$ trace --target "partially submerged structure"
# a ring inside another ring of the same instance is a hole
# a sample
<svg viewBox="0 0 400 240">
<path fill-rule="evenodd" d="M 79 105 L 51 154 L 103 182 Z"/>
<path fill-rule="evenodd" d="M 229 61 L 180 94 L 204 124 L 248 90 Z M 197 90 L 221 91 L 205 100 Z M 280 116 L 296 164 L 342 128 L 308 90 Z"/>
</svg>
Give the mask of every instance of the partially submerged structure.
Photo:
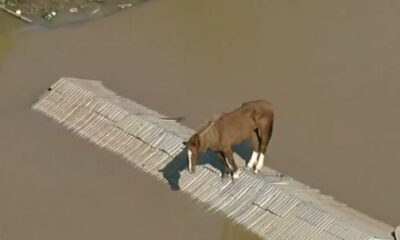
<svg viewBox="0 0 400 240">
<path fill-rule="evenodd" d="M 0 9 L 28 23 L 41 23 L 50 26 L 59 26 L 67 24 L 85 21 L 110 15 L 124 9 L 136 6 L 146 1 L 147 0 L 50 0 L 0 0 Z"/>
<path fill-rule="evenodd" d="M 97 81 L 68 78 L 61 78 L 42 95 L 32 108 L 43 113 L 82 137 L 121 156 L 135 166 L 174 188 L 184 192 L 194 199 L 206 204 L 210 210 L 222 212 L 228 217 L 264 239 L 335 240 L 355 240 L 394 239 L 392 235 L 393 228 L 361 213 L 289 177 L 284 177 L 276 171 L 265 167 L 262 173 L 256 175 L 249 171 L 242 172 L 240 178 L 233 182 L 231 180 L 221 181 L 220 173 L 211 153 L 205 157 L 202 165 L 198 167 L 196 174 L 190 174 L 187 170 L 187 159 L 182 142 L 195 132 L 166 116 L 128 99 L 120 97 Z"/>
</svg>

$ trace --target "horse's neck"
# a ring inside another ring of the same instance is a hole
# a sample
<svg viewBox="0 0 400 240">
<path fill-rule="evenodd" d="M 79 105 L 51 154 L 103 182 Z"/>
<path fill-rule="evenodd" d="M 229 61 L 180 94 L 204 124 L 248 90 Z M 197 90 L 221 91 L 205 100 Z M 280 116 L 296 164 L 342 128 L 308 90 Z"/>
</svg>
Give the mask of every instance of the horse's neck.
<svg viewBox="0 0 400 240">
<path fill-rule="evenodd" d="M 211 148 L 216 145 L 217 145 L 218 141 L 218 132 L 214 122 L 209 126 L 204 130 L 204 131 L 200 133 L 201 142 L 202 146 L 203 149 L 210 148 Z"/>
</svg>

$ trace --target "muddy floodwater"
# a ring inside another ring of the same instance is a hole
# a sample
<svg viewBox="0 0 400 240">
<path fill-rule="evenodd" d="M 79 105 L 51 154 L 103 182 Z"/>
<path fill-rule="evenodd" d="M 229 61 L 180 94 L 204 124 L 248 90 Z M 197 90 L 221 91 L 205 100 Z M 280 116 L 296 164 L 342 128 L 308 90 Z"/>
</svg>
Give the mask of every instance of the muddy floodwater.
<svg viewBox="0 0 400 240">
<path fill-rule="evenodd" d="M 69 239 L 258 239 L 218 214 L 205 212 L 202 205 L 193 203 L 186 195 L 173 191 L 106 150 L 99 149 L 40 114 L 30 110 L 30 106 L 47 87 L 63 76 L 101 80 L 105 86 L 122 95 L 168 115 L 186 117 L 184 124 L 194 128 L 216 113 L 228 110 L 249 99 L 262 98 L 272 101 L 276 112 L 275 127 L 266 162 L 269 166 L 312 186 L 369 215 L 392 225 L 400 225 L 400 96 L 400 2 L 396 0 L 276 1 L 206 0 L 202 1 L 162 0 L 152 1 L 108 17 L 87 23 L 48 30 L 37 26 L 27 26 L 5 14 L 0 12 L 0 239 Z"/>
</svg>

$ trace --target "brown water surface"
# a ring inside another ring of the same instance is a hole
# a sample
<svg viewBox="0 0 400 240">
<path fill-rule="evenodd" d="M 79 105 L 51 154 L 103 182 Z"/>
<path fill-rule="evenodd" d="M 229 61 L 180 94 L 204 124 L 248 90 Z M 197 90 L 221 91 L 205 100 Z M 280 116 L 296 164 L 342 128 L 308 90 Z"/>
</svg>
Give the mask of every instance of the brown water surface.
<svg viewBox="0 0 400 240">
<path fill-rule="evenodd" d="M 21 28 L 18 22 L 3 13 L 0 17 L 0 239 L 126 239 L 130 238 L 153 239 L 248 239 L 253 237 L 218 214 L 205 213 L 203 207 L 193 204 L 189 198 L 171 190 L 107 151 L 99 149 L 43 116 L 30 110 L 30 106 L 43 91 L 60 77 L 67 76 L 101 80 L 115 92 L 169 115 L 187 117 L 186 124 L 194 128 L 215 113 L 228 110 L 249 99 L 266 98 L 274 104 L 277 115 L 274 133 L 266 164 L 316 188 L 361 211 L 393 225 L 400 224 L 399 192 L 400 144 L 400 97 L 400 2 L 395 0 L 379 1 L 269 1 L 207 0 L 201 1 L 166 0 L 150 2 L 109 17 L 85 24 L 47 31 Z"/>
</svg>

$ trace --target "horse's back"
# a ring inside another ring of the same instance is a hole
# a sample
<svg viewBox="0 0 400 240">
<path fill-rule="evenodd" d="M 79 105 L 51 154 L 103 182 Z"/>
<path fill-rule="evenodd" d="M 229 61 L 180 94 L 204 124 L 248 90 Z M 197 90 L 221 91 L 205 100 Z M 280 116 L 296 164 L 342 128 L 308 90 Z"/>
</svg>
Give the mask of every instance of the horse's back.
<svg viewBox="0 0 400 240">
<path fill-rule="evenodd" d="M 241 126 L 245 128 L 250 127 L 250 129 L 254 129 L 254 121 L 259 121 L 255 119 L 259 119 L 262 118 L 269 119 L 273 118 L 273 112 L 271 103 L 265 100 L 261 99 L 254 100 L 245 102 L 239 107 L 235 109 L 230 112 L 222 113 L 218 119 L 220 123 L 224 126 L 235 128 L 237 129 L 237 126 Z"/>
<path fill-rule="evenodd" d="M 272 104 L 270 102 L 263 99 L 256 99 L 258 100 L 254 100 L 245 102 L 242 103 L 241 107 L 260 107 L 268 109 L 272 109 Z"/>
<path fill-rule="evenodd" d="M 273 117 L 274 113 L 272 104 L 270 102 L 263 99 L 259 99 L 255 100 L 249 101 L 242 103 L 241 108 L 246 109 L 251 109 L 255 111 L 259 114 L 271 116 Z"/>
<path fill-rule="evenodd" d="M 264 99 L 257 99 L 248 101 L 242 103 L 242 106 L 247 105 L 252 105 L 256 104 L 265 105 L 273 105 L 270 102 Z"/>
</svg>

